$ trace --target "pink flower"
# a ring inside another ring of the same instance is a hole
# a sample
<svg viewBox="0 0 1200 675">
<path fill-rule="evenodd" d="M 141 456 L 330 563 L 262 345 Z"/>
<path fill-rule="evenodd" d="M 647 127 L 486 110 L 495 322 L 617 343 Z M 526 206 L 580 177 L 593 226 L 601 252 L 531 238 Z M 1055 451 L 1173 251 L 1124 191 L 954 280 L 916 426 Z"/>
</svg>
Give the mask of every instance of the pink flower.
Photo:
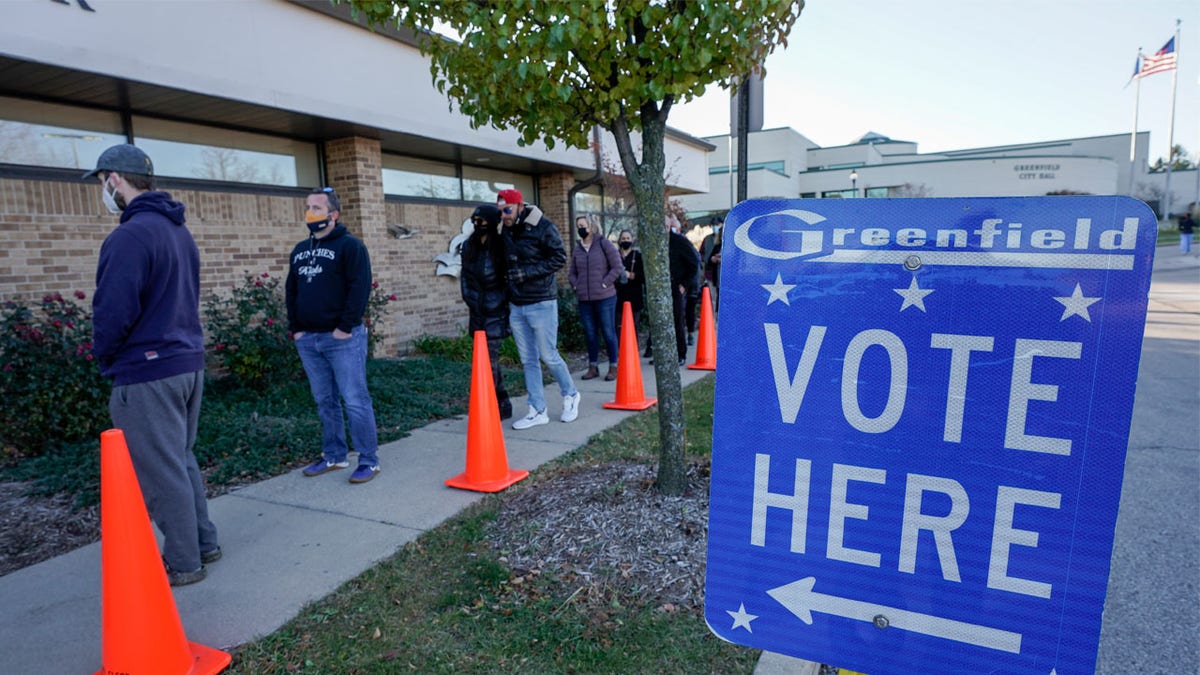
<svg viewBox="0 0 1200 675">
<path fill-rule="evenodd" d="M 265 272 L 261 274 L 262 279 L 263 278 L 269 278 L 269 273 Z"/>
<path fill-rule="evenodd" d="M 86 356 L 85 358 L 87 361 L 91 361 L 95 359 L 93 354 L 89 352 Z"/>
<path fill-rule="evenodd" d="M 398 299 L 396 294 L 391 294 L 388 298 L 389 301 L 395 301 Z"/>
<path fill-rule="evenodd" d="M 75 293 L 75 297 L 78 299 L 82 300 L 86 298 L 86 294 L 82 291 L 78 289 Z"/>
<path fill-rule="evenodd" d="M 265 320 L 265 325 L 269 327 L 274 325 L 275 323 L 274 319 L 273 318 L 269 318 Z"/>
<path fill-rule="evenodd" d="M 261 287 L 263 286 L 263 282 L 261 280 L 258 280 L 254 282 L 256 287 Z"/>
<path fill-rule="evenodd" d="M 52 321 L 52 325 L 56 328 L 58 328 L 62 326 L 61 321 L 57 320 Z"/>
<path fill-rule="evenodd" d="M 224 345 L 222 343 L 219 343 L 215 344 L 214 349 L 217 351 L 221 351 L 224 349 Z"/>
<path fill-rule="evenodd" d="M 379 283 L 377 281 L 373 281 L 372 284 L 372 288 L 377 288 L 379 287 Z"/>
</svg>

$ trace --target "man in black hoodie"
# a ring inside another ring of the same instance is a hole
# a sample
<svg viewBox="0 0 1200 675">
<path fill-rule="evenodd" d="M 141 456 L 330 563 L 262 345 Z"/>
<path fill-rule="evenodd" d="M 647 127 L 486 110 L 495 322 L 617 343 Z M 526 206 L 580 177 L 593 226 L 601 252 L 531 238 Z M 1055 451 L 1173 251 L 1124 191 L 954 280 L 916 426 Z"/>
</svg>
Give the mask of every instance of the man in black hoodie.
<svg viewBox="0 0 1200 675">
<path fill-rule="evenodd" d="M 93 351 L 103 375 L 114 380 L 109 406 L 114 427 L 122 429 L 148 512 L 164 535 L 163 559 L 171 586 L 196 583 L 206 577 L 205 565 L 221 558 L 216 529 L 208 517 L 204 483 L 193 451 L 202 396 L 205 352 L 199 313 L 199 251 L 184 221 L 185 206 L 156 190 L 153 166 L 147 154 L 131 144 L 107 148 L 84 178 L 100 177 L 104 203 L 110 212 L 120 214 L 120 224 L 106 238 L 100 250 L 93 304 Z"/>
<path fill-rule="evenodd" d="M 289 271 L 285 286 L 288 322 L 312 391 L 323 427 L 322 449 L 323 457 L 305 468 L 302 474 L 311 477 L 349 467 L 342 403 L 349 423 L 350 438 L 359 454 L 357 467 L 348 480 L 352 483 L 366 483 L 379 473 L 376 421 L 366 379 L 367 333 L 363 321 L 372 286 L 371 266 L 366 247 L 339 222 L 340 200 L 331 187 L 312 190 L 306 200 L 306 223 L 311 236 L 296 245 L 289 258 Z"/>
</svg>

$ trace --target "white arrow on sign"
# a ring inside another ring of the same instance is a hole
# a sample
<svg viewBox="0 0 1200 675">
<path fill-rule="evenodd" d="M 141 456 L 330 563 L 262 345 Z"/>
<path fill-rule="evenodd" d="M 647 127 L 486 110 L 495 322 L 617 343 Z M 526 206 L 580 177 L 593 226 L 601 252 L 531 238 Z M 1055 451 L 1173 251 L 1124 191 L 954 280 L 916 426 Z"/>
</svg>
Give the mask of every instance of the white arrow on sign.
<svg viewBox="0 0 1200 675">
<path fill-rule="evenodd" d="M 1020 653 L 1021 634 L 870 603 L 814 592 L 815 577 L 809 577 L 766 591 L 770 596 L 807 624 L 813 624 L 812 611 L 876 624 L 882 627 L 891 627 L 1010 653 Z"/>
</svg>

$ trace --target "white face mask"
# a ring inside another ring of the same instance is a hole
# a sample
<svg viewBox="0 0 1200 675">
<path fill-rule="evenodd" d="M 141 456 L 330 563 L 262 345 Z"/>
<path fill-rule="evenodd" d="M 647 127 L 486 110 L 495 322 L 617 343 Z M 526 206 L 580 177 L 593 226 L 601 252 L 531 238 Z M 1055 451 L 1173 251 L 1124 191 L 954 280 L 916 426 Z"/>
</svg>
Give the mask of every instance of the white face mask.
<svg viewBox="0 0 1200 675">
<path fill-rule="evenodd" d="M 117 203 L 115 186 L 113 186 L 110 192 L 110 183 L 106 181 L 102 189 L 103 201 L 105 206 L 111 214 L 116 214 L 122 212 L 123 208 Z"/>
</svg>

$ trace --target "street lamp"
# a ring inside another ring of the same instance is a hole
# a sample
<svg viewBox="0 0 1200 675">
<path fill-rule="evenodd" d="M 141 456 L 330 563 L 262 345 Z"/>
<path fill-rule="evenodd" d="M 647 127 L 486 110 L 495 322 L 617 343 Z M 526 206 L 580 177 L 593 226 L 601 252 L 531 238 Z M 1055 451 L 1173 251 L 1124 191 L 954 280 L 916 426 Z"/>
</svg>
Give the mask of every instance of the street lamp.
<svg viewBox="0 0 1200 675">
<path fill-rule="evenodd" d="M 849 177 L 850 177 L 852 184 L 852 196 L 857 198 L 856 182 L 857 184 L 858 175 L 856 171 L 852 170 Z"/>
</svg>

